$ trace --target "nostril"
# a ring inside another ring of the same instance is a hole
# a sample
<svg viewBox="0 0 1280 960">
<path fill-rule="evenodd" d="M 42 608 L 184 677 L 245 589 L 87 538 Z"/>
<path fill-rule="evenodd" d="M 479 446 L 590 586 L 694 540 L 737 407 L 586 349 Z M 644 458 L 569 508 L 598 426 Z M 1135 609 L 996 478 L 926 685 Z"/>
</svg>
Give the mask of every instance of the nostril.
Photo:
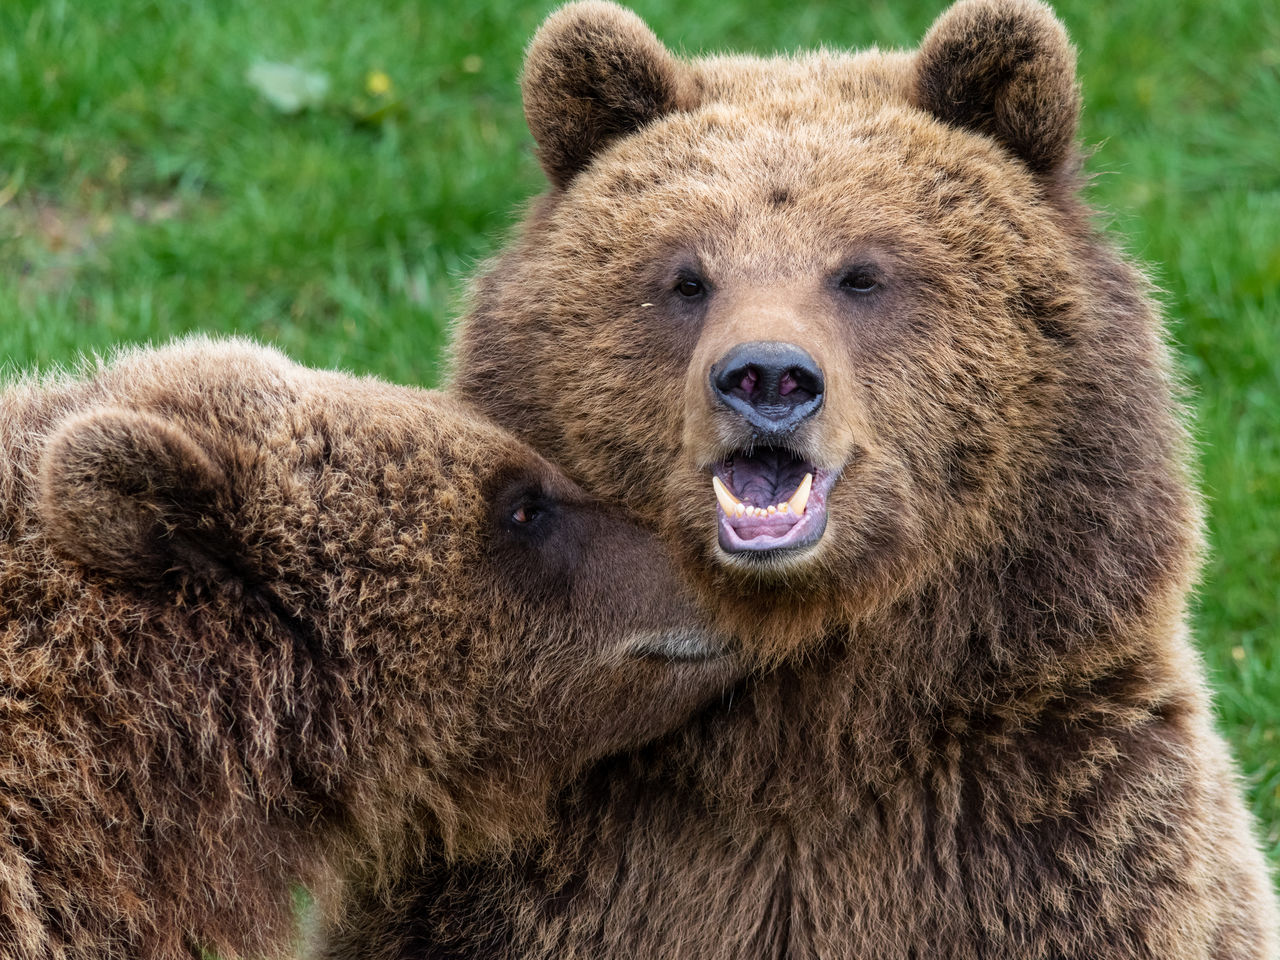
<svg viewBox="0 0 1280 960">
<path fill-rule="evenodd" d="M 752 367 L 748 367 L 742 377 L 740 384 L 740 388 L 745 394 L 749 395 L 753 393 L 759 378 L 758 372 Z"/>
<path fill-rule="evenodd" d="M 806 399 L 819 396 L 823 391 L 823 383 L 821 374 L 816 368 L 793 367 L 786 371 L 780 382 L 779 393 L 784 396 L 797 391 L 801 394 L 796 399 Z"/>
</svg>

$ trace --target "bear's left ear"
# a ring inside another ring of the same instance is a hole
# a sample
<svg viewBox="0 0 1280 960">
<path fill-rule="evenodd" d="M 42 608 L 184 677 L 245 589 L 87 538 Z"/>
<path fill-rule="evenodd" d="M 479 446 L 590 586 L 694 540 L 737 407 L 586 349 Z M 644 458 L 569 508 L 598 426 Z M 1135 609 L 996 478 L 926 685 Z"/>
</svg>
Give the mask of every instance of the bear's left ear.
<svg viewBox="0 0 1280 960">
<path fill-rule="evenodd" d="M 1080 108 L 1075 53 L 1064 28 L 1047 6 L 1034 0 L 960 0 L 942 14 L 923 39 L 916 62 L 915 104 L 953 125 L 969 128 L 991 137 L 1021 159 L 1037 174 L 1052 174 L 1076 156 L 1075 140 Z"/>
<path fill-rule="evenodd" d="M 225 474 L 190 436 L 174 425 L 152 414 L 122 409 L 104 409 L 72 417 L 55 432 L 44 450 L 40 475 L 40 513 L 44 529 L 55 549 L 97 571 L 132 582 L 153 583 L 176 571 L 207 580 L 223 577 L 234 552 L 226 519 L 229 490 Z"/>
<path fill-rule="evenodd" d="M 686 107 L 682 67 L 634 13 L 604 0 L 570 3 L 550 16 L 536 34 L 527 51 L 522 79 L 524 110 L 544 170 L 554 186 L 563 187 L 609 143 L 672 111 Z"/>
</svg>

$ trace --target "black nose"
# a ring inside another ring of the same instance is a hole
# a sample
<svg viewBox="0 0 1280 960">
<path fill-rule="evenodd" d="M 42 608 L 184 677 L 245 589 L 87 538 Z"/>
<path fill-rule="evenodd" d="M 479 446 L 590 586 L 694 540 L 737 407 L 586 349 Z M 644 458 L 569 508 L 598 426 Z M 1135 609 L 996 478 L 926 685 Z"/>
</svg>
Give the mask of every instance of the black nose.
<svg viewBox="0 0 1280 960">
<path fill-rule="evenodd" d="M 711 367 L 711 390 L 726 406 L 742 415 L 755 427 L 772 432 L 793 430 L 820 409 L 823 400 L 824 378 L 821 370 L 811 356 L 798 346 L 783 342 L 751 342 L 737 345 Z"/>
</svg>

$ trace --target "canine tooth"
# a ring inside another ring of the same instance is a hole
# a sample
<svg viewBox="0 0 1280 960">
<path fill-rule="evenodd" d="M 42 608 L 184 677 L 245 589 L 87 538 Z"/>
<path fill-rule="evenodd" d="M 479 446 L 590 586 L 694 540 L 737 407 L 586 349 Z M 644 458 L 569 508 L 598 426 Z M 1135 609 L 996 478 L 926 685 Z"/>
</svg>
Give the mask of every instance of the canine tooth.
<svg viewBox="0 0 1280 960">
<path fill-rule="evenodd" d="M 740 504 L 736 497 L 733 496 L 718 477 L 713 476 L 712 481 L 715 494 L 722 510 L 728 515 L 733 515 Z"/>
<path fill-rule="evenodd" d="M 788 501 L 788 505 L 791 511 L 800 517 L 804 513 L 810 494 L 813 479 L 811 473 L 806 473 L 804 477 L 796 491 Z"/>
</svg>

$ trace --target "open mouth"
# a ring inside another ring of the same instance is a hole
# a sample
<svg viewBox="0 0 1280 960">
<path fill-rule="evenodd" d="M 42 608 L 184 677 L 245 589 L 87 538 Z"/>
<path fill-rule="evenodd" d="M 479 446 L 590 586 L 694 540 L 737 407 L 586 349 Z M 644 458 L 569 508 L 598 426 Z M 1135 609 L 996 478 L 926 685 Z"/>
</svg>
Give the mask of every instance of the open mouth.
<svg viewBox="0 0 1280 960">
<path fill-rule="evenodd" d="M 750 452 L 740 451 L 712 467 L 712 483 L 718 504 L 718 533 L 720 546 L 727 553 L 759 553 L 810 547 L 822 537 L 827 524 L 827 497 L 836 477 L 836 472 L 823 470 L 789 451 L 778 448 L 755 448 Z"/>
</svg>

